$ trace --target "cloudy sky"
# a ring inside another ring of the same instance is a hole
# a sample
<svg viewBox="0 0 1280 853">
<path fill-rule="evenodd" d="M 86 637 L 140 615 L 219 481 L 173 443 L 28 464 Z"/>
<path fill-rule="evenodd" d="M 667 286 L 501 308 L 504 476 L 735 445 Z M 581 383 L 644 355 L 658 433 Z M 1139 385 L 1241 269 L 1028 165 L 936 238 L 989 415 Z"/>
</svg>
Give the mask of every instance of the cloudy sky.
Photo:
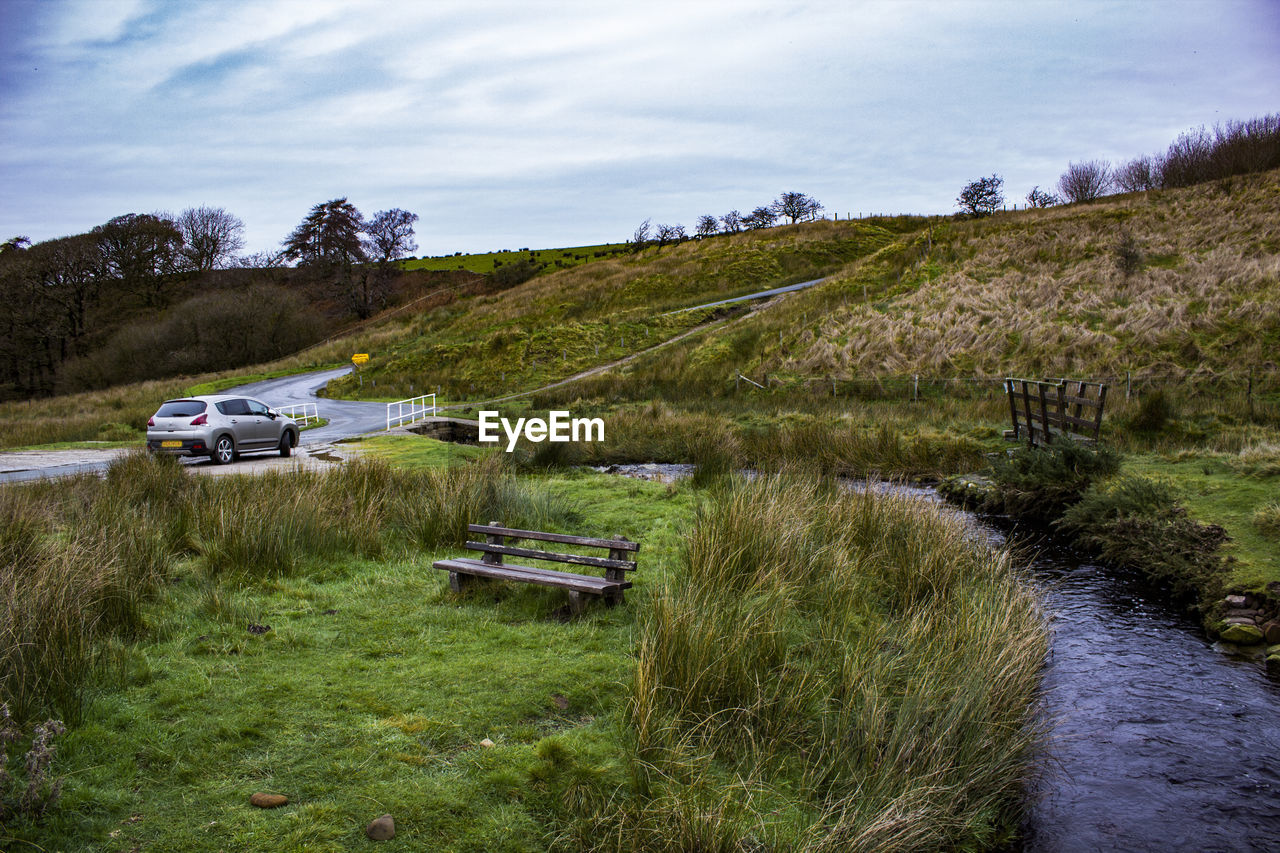
<svg viewBox="0 0 1280 853">
<path fill-rule="evenodd" d="M 626 239 L 642 219 L 692 226 L 699 215 L 750 209 L 792 189 L 816 196 L 830 212 L 951 212 L 963 183 L 994 172 L 1005 177 L 1007 199 L 1019 202 L 1033 185 L 1052 186 L 1069 161 L 1153 154 L 1189 127 L 1280 112 L 1280 0 L 1078 0 L 1074 2 L 899 0 L 560 2 L 293 0 L 0 0 L 0 240 L 23 234 L 37 241 L 87 230 L 116 215 L 206 205 L 225 208 L 245 221 L 249 251 L 274 249 L 315 203 L 345 195 L 366 214 L 395 206 L 417 212 L 421 254 L 575 245 Z"/>
</svg>

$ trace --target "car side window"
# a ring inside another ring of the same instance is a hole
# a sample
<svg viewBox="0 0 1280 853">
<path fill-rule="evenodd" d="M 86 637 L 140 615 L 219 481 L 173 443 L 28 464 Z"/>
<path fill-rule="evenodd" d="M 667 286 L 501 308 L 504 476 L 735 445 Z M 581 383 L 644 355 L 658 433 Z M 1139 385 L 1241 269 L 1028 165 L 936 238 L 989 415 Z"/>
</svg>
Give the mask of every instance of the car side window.
<svg viewBox="0 0 1280 853">
<path fill-rule="evenodd" d="M 230 416 L 245 415 L 249 414 L 249 409 L 244 399 L 232 399 L 216 403 L 217 407 L 222 414 Z"/>
<path fill-rule="evenodd" d="M 248 407 L 248 414 L 263 416 L 268 416 L 268 407 L 264 404 L 256 400 L 249 399 L 243 401 Z"/>
</svg>

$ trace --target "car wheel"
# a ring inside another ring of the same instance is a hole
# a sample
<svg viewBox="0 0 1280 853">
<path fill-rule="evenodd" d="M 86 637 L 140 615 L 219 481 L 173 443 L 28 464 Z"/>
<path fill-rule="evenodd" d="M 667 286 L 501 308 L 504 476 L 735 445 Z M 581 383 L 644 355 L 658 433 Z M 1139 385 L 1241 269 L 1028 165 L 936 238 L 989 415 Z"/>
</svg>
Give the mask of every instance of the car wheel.
<svg viewBox="0 0 1280 853">
<path fill-rule="evenodd" d="M 211 457 L 212 460 L 215 464 L 224 465 L 229 463 L 236 457 L 234 443 L 231 437 L 227 435 L 223 435 L 216 440 Z"/>
<path fill-rule="evenodd" d="M 294 437 L 292 431 L 286 430 L 281 438 L 279 448 L 279 455 L 282 457 L 289 457 L 291 454 L 291 450 L 294 444 Z"/>
</svg>

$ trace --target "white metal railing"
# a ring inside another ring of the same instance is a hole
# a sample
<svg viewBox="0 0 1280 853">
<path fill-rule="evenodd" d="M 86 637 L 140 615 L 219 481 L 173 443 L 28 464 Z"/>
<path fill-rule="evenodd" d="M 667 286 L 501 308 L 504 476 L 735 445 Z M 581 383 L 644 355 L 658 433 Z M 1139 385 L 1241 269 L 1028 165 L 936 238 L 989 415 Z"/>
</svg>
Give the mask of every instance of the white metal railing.
<svg viewBox="0 0 1280 853">
<path fill-rule="evenodd" d="M 277 412 L 293 419 L 303 426 L 319 419 L 317 404 L 313 403 L 300 403 L 274 407 Z"/>
<path fill-rule="evenodd" d="M 400 426 L 413 423 L 424 418 L 434 416 L 437 410 L 435 403 L 436 393 L 431 393 L 386 404 L 387 418 L 386 430 L 390 430 L 394 426 Z M 430 403 L 426 403 L 429 397 Z M 396 411 L 393 415 L 393 407 Z"/>
</svg>

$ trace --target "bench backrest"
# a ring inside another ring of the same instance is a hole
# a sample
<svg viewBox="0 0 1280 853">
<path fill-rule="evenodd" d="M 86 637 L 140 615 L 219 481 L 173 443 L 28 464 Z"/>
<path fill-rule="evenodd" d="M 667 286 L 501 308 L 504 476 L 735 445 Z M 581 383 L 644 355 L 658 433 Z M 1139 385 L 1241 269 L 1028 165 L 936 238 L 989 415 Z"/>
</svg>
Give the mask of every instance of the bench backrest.
<svg viewBox="0 0 1280 853">
<path fill-rule="evenodd" d="M 469 550 L 482 552 L 482 561 L 500 566 L 505 556 L 554 561 L 575 565 L 604 568 L 609 579 L 623 579 L 625 571 L 636 571 L 636 556 L 640 544 L 623 538 L 607 539 L 558 534 L 503 527 L 496 520 L 488 525 L 468 524 L 468 533 L 485 536 L 485 541 L 467 541 L 464 546 Z M 529 540 L 608 550 L 608 558 L 527 548 L 506 544 L 508 540 Z"/>
<path fill-rule="evenodd" d="M 1031 380 L 1009 378 L 1005 380 L 1015 437 L 1026 439 L 1029 446 L 1051 444 L 1055 436 L 1096 440 L 1099 435 L 1107 391 L 1107 384 L 1075 380 Z"/>
</svg>

